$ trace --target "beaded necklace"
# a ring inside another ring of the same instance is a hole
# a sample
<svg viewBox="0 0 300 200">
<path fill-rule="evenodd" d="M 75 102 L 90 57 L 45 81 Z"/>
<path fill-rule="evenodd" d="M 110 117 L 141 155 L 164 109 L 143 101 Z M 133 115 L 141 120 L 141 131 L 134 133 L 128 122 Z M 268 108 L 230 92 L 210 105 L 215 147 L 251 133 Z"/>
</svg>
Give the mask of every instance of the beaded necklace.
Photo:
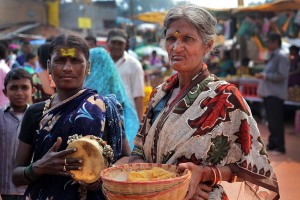
<svg viewBox="0 0 300 200">
<path fill-rule="evenodd" d="M 45 105 L 43 111 L 43 115 L 47 114 L 49 111 L 60 106 L 61 105 L 77 97 L 83 93 L 86 89 L 83 89 L 81 90 L 75 94 L 68 98 L 56 104 L 52 107 L 51 108 L 51 103 L 52 103 L 54 99 L 57 94 L 58 93 L 53 94 L 49 99 L 45 101 Z"/>
</svg>

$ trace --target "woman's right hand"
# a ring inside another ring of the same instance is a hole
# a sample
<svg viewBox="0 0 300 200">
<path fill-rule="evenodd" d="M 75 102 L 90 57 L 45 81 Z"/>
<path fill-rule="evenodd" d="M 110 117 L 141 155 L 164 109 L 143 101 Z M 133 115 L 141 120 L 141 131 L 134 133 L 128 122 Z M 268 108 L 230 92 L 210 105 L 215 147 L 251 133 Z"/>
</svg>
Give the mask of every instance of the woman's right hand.
<svg viewBox="0 0 300 200">
<path fill-rule="evenodd" d="M 184 200 L 195 199 L 208 199 L 209 197 L 209 193 L 212 189 L 213 188 L 208 186 L 203 182 L 207 181 L 205 179 L 206 170 L 207 171 L 205 167 L 200 165 L 195 165 L 194 163 L 188 162 L 186 163 L 182 163 L 178 165 L 178 172 L 180 173 L 187 169 L 192 173 L 188 191 L 186 195 Z"/>
<path fill-rule="evenodd" d="M 213 187 L 208 185 L 204 183 L 199 183 L 198 185 L 195 193 L 191 199 L 192 200 L 209 200 L 209 194 L 213 189 Z"/>
<path fill-rule="evenodd" d="M 58 152 L 58 150 L 61 145 L 62 141 L 61 137 L 58 137 L 56 142 L 54 144 L 49 150 L 41 159 L 34 162 L 32 166 L 34 175 L 39 176 L 46 174 L 52 175 L 56 175 L 72 177 L 72 174 L 69 173 L 68 170 L 77 170 L 81 169 L 81 165 L 82 161 L 81 159 L 77 159 L 71 158 L 65 159 L 66 155 L 74 153 L 77 150 L 74 148 L 72 148 L 61 151 Z"/>
</svg>

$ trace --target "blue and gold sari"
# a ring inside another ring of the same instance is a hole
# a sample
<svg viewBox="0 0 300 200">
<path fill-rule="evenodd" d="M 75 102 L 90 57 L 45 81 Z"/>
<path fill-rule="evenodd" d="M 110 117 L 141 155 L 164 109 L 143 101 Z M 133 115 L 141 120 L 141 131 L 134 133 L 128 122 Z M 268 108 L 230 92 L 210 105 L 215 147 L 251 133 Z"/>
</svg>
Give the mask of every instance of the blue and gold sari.
<svg viewBox="0 0 300 200">
<path fill-rule="evenodd" d="M 110 95 L 106 97 L 99 96 L 96 91 L 89 89 L 82 89 L 76 94 L 62 102 L 50 108 L 49 107 L 51 100 L 47 100 L 45 106 L 42 118 L 34 139 L 34 153 L 33 162 L 40 159 L 46 154 L 56 141 L 58 137 L 62 137 L 62 143 L 58 151 L 66 149 L 68 137 L 75 134 L 80 135 L 92 135 L 103 138 L 104 134 L 108 144 L 112 146 L 114 153 L 114 161 L 118 160 L 122 154 L 122 137 L 125 136 L 122 113 L 122 107 L 118 103 L 114 95 Z M 61 176 L 45 175 L 30 185 L 29 185 L 24 197 L 27 199 L 65 199 L 63 200 L 72 199 L 105 199 L 102 195 L 102 191 L 93 191 L 81 192 L 80 189 L 79 184 L 72 184 L 73 180 L 68 177 Z"/>
</svg>

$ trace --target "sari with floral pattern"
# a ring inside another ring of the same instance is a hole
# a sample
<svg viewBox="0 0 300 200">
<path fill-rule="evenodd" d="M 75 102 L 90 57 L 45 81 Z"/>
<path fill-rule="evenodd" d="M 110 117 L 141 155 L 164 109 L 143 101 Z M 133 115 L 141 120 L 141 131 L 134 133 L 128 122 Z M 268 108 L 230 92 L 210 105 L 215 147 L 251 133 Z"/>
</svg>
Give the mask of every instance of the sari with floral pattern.
<svg viewBox="0 0 300 200">
<path fill-rule="evenodd" d="M 58 137 L 62 137 L 62 143 L 58 151 L 66 149 L 68 137 L 75 134 L 80 135 L 92 135 L 103 138 L 105 132 L 106 134 L 107 143 L 111 145 L 114 152 L 114 160 L 118 160 L 122 154 L 122 137 L 124 134 L 124 129 L 122 111 L 121 107 L 116 100 L 115 96 L 111 95 L 106 97 L 99 96 L 94 90 L 88 89 L 82 89 L 76 94 L 62 102 L 48 109 L 50 103 L 50 99 L 46 101 L 46 103 L 42 118 L 40 122 L 39 128 L 36 132 L 33 145 L 34 149 L 34 153 L 33 162 L 41 158 L 46 154 L 56 141 Z M 62 176 L 44 175 L 35 182 L 29 185 L 24 196 L 28 199 L 54 199 L 63 200 L 90 199 L 94 200 L 99 199 L 105 199 L 103 196 L 101 191 L 81 191 L 78 183 L 73 184 L 73 179 Z"/>
<path fill-rule="evenodd" d="M 228 82 L 219 80 L 206 69 L 194 77 L 190 83 L 178 93 L 176 97 L 170 102 L 168 101 L 174 89 L 179 87 L 179 81 L 177 73 L 171 77 L 153 91 L 143 122 L 134 141 L 134 148 L 132 154 L 142 156 L 147 162 L 154 163 L 177 164 L 185 162 L 192 162 L 198 165 L 221 166 L 228 165 L 233 173 L 244 180 L 240 192 L 238 199 L 279 199 L 279 191 L 276 176 L 267 155 L 256 123 L 246 102 L 236 87 Z M 229 199 L 221 184 L 216 184 L 210 194 L 210 199 Z"/>
</svg>

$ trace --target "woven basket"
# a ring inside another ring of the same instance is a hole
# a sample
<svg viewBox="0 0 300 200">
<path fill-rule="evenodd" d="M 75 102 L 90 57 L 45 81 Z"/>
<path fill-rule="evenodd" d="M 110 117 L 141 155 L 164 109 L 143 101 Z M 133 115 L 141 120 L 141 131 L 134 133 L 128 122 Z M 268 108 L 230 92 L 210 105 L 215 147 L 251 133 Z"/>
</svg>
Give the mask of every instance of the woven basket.
<svg viewBox="0 0 300 200">
<path fill-rule="evenodd" d="M 155 200 L 183 200 L 188 190 L 189 184 L 191 178 L 191 174 L 189 172 L 188 175 L 184 181 L 168 189 L 157 192 L 146 194 L 131 194 L 133 195 L 127 194 L 122 194 L 114 193 L 110 191 L 103 187 L 102 191 L 103 191 L 108 200 L 150 200 L 148 199 Z"/>
<path fill-rule="evenodd" d="M 103 182 L 103 187 L 107 190 L 115 194 L 124 194 L 122 195 L 128 194 L 132 195 L 137 194 L 148 194 L 161 191 L 166 190 L 175 186 L 181 183 L 191 176 L 191 171 L 185 170 L 183 174 L 175 178 L 160 180 L 141 182 L 128 182 L 127 179 L 128 175 L 132 170 L 136 171 L 145 170 L 149 170 L 155 167 L 160 167 L 166 170 L 171 172 L 176 173 L 178 167 L 174 165 L 161 164 L 151 163 L 133 163 L 131 164 L 127 164 L 115 167 L 107 168 L 101 172 L 101 178 Z M 115 180 L 123 174 L 125 174 L 124 180 Z"/>
</svg>

